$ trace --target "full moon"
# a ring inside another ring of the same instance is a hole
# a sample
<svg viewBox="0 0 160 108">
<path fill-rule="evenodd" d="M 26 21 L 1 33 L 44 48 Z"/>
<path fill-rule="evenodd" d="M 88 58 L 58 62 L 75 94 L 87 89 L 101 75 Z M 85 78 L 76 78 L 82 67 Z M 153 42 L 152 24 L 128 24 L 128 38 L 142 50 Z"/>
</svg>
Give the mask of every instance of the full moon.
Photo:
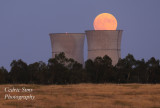
<svg viewBox="0 0 160 108">
<path fill-rule="evenodd" d="M 95 30 L 116 30 L 117 26 L 117 21 L 115 17 L 111 14 L 107 13 L 104 13 L 100 14 L 97 16 L 96 17 L 93 24 Z"/>
</svg>

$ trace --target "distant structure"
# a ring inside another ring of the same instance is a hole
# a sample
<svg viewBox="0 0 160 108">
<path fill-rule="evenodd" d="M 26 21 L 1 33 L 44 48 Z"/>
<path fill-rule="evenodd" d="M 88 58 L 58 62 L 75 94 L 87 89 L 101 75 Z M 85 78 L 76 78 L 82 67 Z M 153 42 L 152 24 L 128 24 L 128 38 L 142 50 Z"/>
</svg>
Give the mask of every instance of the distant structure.
<svg viewBox="0 0 160 108">
<path fill-rule="evenodd" d="M 118 61 L 121 56 L 121 44 L 122 32 L 124 31 L 120 30 L 89 30 L 87 31 L 86 32 L 87 39 L 88 45 L 88 59 L 92 59 L 93 60 L 98 56 L 103 57 L 104 55 L 108 55 L 112 60 L 112 64 L 115 65 L 116 65 Z"/>
<path fill-rule="evenodd" d="M 83 57 L 84 51 L 84 45 L 85 33 L 50 33 L 52 34 L 48 34 L 50 35 L 52 50 L 52 56 L 54 59 L 55 55 L 55 54 L 59 54 L 60 52 L 64 52 L 66 57 L 68 58 L 72 58 L 82 64 L 84 64 L 84 55 Z"/>
</svg>

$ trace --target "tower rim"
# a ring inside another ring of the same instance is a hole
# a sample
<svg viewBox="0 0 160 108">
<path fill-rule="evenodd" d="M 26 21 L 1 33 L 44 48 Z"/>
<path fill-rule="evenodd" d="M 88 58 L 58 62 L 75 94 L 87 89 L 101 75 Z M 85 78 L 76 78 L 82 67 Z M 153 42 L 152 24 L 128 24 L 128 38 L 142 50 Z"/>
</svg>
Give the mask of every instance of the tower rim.
<svg viewBox="0 0 160 108">
<path fill-rule="evenodd" d="M 85 33 L 49 33 L 49 35 L 53 35 L 64 34 L 81 34 L 85 35 Z"/>
<path fill-rule="evenodd" d="M 92 31 L 125 31 L 123 30 L 85 30 L 85 32 Z"/>
</svg>

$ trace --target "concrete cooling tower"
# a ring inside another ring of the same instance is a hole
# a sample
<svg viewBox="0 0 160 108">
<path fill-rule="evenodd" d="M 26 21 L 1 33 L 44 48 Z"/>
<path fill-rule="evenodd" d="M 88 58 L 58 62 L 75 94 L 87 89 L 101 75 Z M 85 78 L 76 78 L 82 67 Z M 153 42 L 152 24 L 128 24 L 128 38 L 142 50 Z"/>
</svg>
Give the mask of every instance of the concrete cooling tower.
<svg viewBox="0 0 160 108">
<path fill-rule="evenodd" d="M 98 56 L 103 57 L 104 55 L 108 55 L 112 60 L 112 64 L 115 65 L 116 65 L 116 64 L 121 56 L 121 42 L 122 34 L 122 30 L 88 30 L 90 31 L 86 31 L 87 40 L 88 44 L 88 59 L 92 59 L 93 60 Z"/>
<path fill-rule="evenodd" d="M 84 63 L 83 50 L 84 46 L 84 42 L 85 34 L 83 33 L 50 33 L 52 34 L 48 34 L 50 35 L 52 50 L 52 56 L 54 59 L 55 55 L 55 54 L 59 54 L 60 52 L 64 52 L 66 57 L 68 58 L 72 58 L 82 64 Z"/>
</svg>

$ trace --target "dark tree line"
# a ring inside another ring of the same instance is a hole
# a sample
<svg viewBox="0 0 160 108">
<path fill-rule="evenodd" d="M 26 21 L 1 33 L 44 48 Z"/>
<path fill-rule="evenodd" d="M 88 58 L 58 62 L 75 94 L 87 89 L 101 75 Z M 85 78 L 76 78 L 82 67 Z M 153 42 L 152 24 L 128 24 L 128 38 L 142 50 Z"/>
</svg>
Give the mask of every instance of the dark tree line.
<svg viewBox="0 0 160 108">
<path fill-rule="evenodd" d="M 11 67 L 10 73 L 3 67 L 0 68 L 0 84 L 19 84 L 23 83 L 28 84 L 66 84 L 87 83 L 160 83 L 160 61 L 155 59 L 154 57 L 151 58 L 147 61 L 143 60 L 145 59 L 140 60 L 136 60 L 133 56 L 134 55 L 128 54 L 124 59 L 120 59 L 118 63 L 114 66 L 112 64 L 112 60 L 106 55 L 103 57 L 98 57 L 94 60 L 90 60 L 90 59 L 85 62 L 85 66 L 83 68 L 83 65 L 72 59 L 66 58 L 64 53 L 61 53 L 57 55 L 56 54 L 55 58 L 49 59 L 47 64 L 43 62 L 42 61 L 27 65 L 24 61 L 20 60 L 13 60 L 10 65 Z"/>
</svg>

